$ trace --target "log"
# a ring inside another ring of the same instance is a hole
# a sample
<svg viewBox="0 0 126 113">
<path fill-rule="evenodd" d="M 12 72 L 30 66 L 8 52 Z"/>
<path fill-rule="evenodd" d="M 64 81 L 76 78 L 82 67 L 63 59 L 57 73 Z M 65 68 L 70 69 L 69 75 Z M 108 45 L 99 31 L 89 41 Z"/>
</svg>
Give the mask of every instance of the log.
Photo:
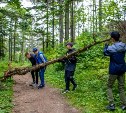
<svg viewBox="0 0 126 113">
<path fill-rule="evenodd" d="M 76 55 L 85 51 L 98 44 L 109 41 L 111 39 L 107 39 L 105 40 L 94 42 L 91 44 L 87 45 L 87 46 L 80 49 L 68 55 L 63 56 L 63 57 L 51 60 L 45 63 L 40 64 L 32 67 L 28 67 L 18 68 L 12 69 L 8 71 L 5 72 L 4 77 L 0 78 L 1 81 L 6 80 L 6 78 L 10 77 L 14 75 L 24 75 L 29 72 L 35 70 L 36 70 L 49 65 L 52 64 L 54 64 L 55 63 L 63 60 L 69 58 L 74 55 Z"/>
</svg>

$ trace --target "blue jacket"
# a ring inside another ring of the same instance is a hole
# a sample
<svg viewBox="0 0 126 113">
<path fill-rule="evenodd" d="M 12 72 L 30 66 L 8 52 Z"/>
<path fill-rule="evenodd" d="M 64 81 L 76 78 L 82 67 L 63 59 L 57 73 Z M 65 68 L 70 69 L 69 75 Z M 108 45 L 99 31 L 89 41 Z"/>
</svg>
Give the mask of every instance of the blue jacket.
<svg viewBox="0 0 126 113">
<path fill-rule="evenodd" d="M 38 52 L 38 53 L 39 54 L 35 55 L 36 63 L 39 64 L 47 62 L 47 60 L 43 53 L 42 52 Z"/>
<path fill-rule="evenodd" d="M 122 42 L 117 42 L 113 44 L 114 45 L 109 46 L 106 44 L 104 48 L 104 55 L 106 56 L 110 56 L 110 61 L 109 70 L 109 74 L 116 75 L 120 75 L 125 73 L 126 71 L 125 58 L 126 44 Z"/>
</svg>

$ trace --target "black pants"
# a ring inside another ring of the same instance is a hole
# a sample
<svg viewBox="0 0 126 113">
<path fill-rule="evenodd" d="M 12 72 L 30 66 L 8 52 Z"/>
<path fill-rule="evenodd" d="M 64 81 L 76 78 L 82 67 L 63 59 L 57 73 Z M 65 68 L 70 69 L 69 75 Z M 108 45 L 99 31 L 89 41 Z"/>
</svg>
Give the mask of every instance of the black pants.
<svg viewBox="0 0 126 113">
<path fill-rule="evenodd" d="M 35 71 L 31 71 L 32 79 L 33 79 L 33 83 L 39 84 L 38 83 L 38 72 L 40 71 L 37 70 Z"/>
<path fill-rule="evenodd" d="M 66 86 L 66 90 L 69 90 L 70 85 L 70 81 L 74 86 L 76 85 L 75 81 L 73 77 L 74 75 L 74 71 L 71 71 L 65 70 L 65 80 Z"/>
</svg>

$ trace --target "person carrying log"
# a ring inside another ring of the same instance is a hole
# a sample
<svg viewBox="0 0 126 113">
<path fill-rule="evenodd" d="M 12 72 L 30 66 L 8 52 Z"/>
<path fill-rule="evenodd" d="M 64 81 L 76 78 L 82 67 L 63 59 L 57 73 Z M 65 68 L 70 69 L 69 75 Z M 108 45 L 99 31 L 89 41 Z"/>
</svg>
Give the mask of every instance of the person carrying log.
<svg viewBox="0 0 126 113">
<path fill-rule="evenodd" d="M 36 63 L 39 64 L 46 63 L 47 61 L 47 59 L 42 52 L 38 51 L 38 49 L 37 48 L 33 48 L 33 51 L 35 55 Z M 41 69 L 40 67 L 39 74 L 41 83 L 40 84 L 38 87 L 38 89 L 43 88 L 45 87 L 44 76 L 44 72 L 45 74 L 46 67 L 42 67 Z"/>
<path fill-rule="evenodd" d="M 106 43 L 104 49 L 104 54 L 105 56 L 109 56 L 110 58 L 109 72 L 109 76 L 107 86 L 107 93 L 109 104 L 106 108 L 109 110 L 115 110 L 114 97 L 113 98 L 112 88 L 114 84 L 115 81 L 118 80 L 118 84 L 119 94 L 122 106 L 121 107 L 122 110 L 126 110 L 126 101 L 124 88 L 125 84 L 125 75 L 126 69 L 125 60 L 126 44 L 120 41 L 118 40 L 120 40 L 120 36 L 119 32 L 115 31 L 110 34 L 112 42 L 114 43 L 110 46 Z"/>
<path fill-rule="evenodd" d="M 76 67 L 77 59 L 75 55 L 72 55 L 74 56 L 70 56 L 72 57 L 59 61 L 65 63 L 65 75 L 64 79 L 65 77 L 65 82 L 66 86 L 64 92 L 63 90 L 63 94 L 69 92 L 70 90 L 69 86 L 70 88 L 70 81 L 73 85 L 73 87 L 72 91 L 74 91 L 76 89 L 77 85 L 74 78 L 74 74 Z M 66 53 L 66 55 L 68 55 L 76 51 L 75 50 L 73 47 L 73 44 L 70 42 L 66 44 L 66 46 L 68 50 Z"/>
<path fill-rule="evenodd" d="M 37 70 L 33 71 L 35 70 L 31 71 L 32 78 L 33 82 L 30 84 L 28 85 L 36 87 L 38 86 L 38 74 L 39 70 Z M 36 63 L 35 55 L 33 54 L 31 54 L 28 52 L 25 53 L 26 58 L 28 58 L 32 65 L 33 66 L 34 66 L 38 63 Z"/>
</svg>

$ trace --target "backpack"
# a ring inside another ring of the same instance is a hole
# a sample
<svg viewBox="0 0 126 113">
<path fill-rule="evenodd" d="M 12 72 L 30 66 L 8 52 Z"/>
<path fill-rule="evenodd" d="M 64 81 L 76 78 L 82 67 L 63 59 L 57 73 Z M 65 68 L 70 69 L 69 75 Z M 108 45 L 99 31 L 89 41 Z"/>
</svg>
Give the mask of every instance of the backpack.
<svg viewBox="0 0 126 113">
<path fill-rule="evenodd" d="M 44 52 L 39 52 L 39 55 L 42 54 L 44 58 L 45 61 L 47 62 L 48 61 L 44 54 L 42 53 Z"/>
<path fill-rule="evenodd" d="M 48 60 L 47 59 L 42 52 L 39 52 L 37 57 L 36 55 L 35 57 L 38 64 L 39 64 L 43 63 L 42 59 L 40 57 L 41 53 L 42 54 L 45 61 L 47 62 Z"/>
</svg>

